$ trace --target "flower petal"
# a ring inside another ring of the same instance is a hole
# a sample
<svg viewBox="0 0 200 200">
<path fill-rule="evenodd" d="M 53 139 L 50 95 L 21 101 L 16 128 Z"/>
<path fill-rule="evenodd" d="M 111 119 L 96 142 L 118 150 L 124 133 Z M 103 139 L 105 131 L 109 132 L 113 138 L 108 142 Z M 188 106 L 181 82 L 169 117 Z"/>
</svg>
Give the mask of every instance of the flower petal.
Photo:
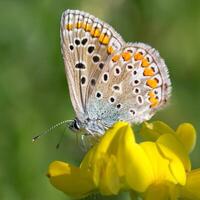
<svg viewBox="0 0 200 200">
<path fill-rule="evenodd" d="M 158 137 L 164 134 L 169 133 L 173 134 L 175 133 L 173 129 L 171 129 L 168 125 L 163 122 L 159 121 L 157 121 L 150 123 L 144 122 L 141 129 L 140 133 L 146 140 L 150 141 L 154 141 L 158 139 Z"/>
<path fill-rule="evenodd" d="M 134 190 L 138 192 L 144 192 L 147 188 L 153 181 L 154 179 L 152 167 L 150 162 L 145 152 L 141 146 L 128 140 L 124 139 L 125 140 L 121 142 L 123 143 L 124 141 L 124 149 L 120 154 L 123 159 L 120 160 L 121 164 L 125 170 L 127 184 Z"/>
<path fill-rule="evenodd" d="M 184 123 L 182 124 L 177 128 L 176 133 L 180 141 L 181 141 L 185 148 L 188 153 L 190 153 L 193 149 L 195 147 L 196 141 L 196 131 L 193 126 L 189 123 Z"/>
<path fill-rule="evenodd" d="M 113 147 L 115 146 L 113 144 L 112 151 L 113 153 L 115 150 L 115 154 L 117 158 L 117 165 L 119 174 L 121 177 L 125 176 L 126 171 L 125 167 L 126 169 L 127 164 L 125 159 L 128 158 L 127 152 L 128 153 L 129 151 L 129 153 L 133 151 L 133 146 L 131 145 L 135 144 L 135 137 L 133 131 L 131 127 L 127 122 L 126 124 L 123 128 L 122 130 L 121 128 L 119 133 L 120 133 L 113 143 L 111 143 L 117 145 L 117 148 Z"/>
<path fill-rule="evenodd" d="M 162 144 L 167 147 L 173 152 L 177 155 L 177 156 L 182 162 L 184 166 L 186 171 L 190 171 L 191 169 L 191 165 L 189 157 L 183 145 L 180 141 L 176 136 L 176 135 L 169 134 L 165 134 L 161 136 L 160 136 L 158 140 L 155 142 L 158 143 Z"/>
<path fill-rule="evenodd" d="M 101 193 L 105 195 L 112 194 L 116 194 L 119 192 L 120 188 L 120 176 L 119 171 L 120 167 L 119 167 L 116 155 L 118 150 L 118 146 L 120 142 L 120 135 L 123 135 L 126 131 L 126 129 L 128 125 L 128 123 L 122 122 L 118 122 L 111 128 L 106 131 L 105 135 L 101 138 L 100 142 L 93 147 L 87 154 L 81 164 L 81 168 L 90 168 L 92 172 L 92 175 L 94 183 L 99 189 Z"/>
<path fill-rule="evenodd" d="M 173 176 L 174 182 L 175 184 L 179 183 L 177 184 L 185 185 L 186 179 L 186 175 L 185 171 L 184 166 L 180 159 L 175 153 L 165 146 L 159 143 L 157 143 L 157 146 L 160 152 L 161 155 L 162 153 L 163 158 L 168 159 L 169 163 L 168 167 L 172 176 Z M 168 171 L 166 170 L 164 173 L 165 173 Z M 169 180 L 170 182 L 170 179 Z"/>
<path fill-rule="evenodd" d="M 112 143 L 113 145 L 111 151 L 112 152 L 116 151 L 115 154 L 117 158 L 117 163 L 118 171 L 119 175 L 123 180 L 124 181 L 126 180 L 128 187 L 130 187 L 134 190 L 141 192 L 142 192 L 151 184 L 153 176 L 152 175 L 152 169 L 149 161 L 144 151 L 140 146 L 140 145 L 135 142 L 135 139 L 133 131 L 131 127 L 127 122 L 126 124 L 123 128 L 119 130 L 119 134 L 117 135 L 115 141 L 114 139 Z M 125 186 L 126 188 L 125 183 L 124 183 L 124 188 Z"/>
<path fill-rule="evenodd" d="M 185 186 L 181 188 L 181 197 L 185 199 L 195 200 L 199 200 L 200 198 L 200 167 L 199 169 L 193 170 L 192 171 L 188 173 L 187 177 L 187 181 Z"/>
<path fill-rule="evenodd" d="M 94 185 L 92 181 L 91 175 L 88 171 L 84 170 L 82 170 L 79 168 L 60 161 L 55 161 L 50 164 L 47 176 L 49 177 L 51 184 L 59 190 L 60 190 L 69 195 L 76 198 L 80 198 L 86 196 L 95 189 Z"/>
<path fill-rule="evenodd" d="M 184 167 L 183 166 L 181 162 L 175 154 L 174 154 L 163 145 L 161 144 L 157 145 L 156 143 L 150 142 L 144 142 L 140 144 L 142 145 L 141 146 L 145 151 L 149 159 L 153 170 L 153 174 L 154 178 L 153 179 L 153 183 L 157 183 L 170 182 L 176 184 L 180 181 L 181 183 L 182 179 L 180 180 L 178 178 L 172 172 L 174 172 L 173 170 L 175 170 L 176 174 L 177 173 L 181 173 L 181 175 L 185 175 Z M 174 169 L 171 171 L 171 167 Z M 174 168 L 174 163 L 176 168 Z"/>
<path fill-rule="evenodd" d="M 80 165 L 80 168 L 85 169 L 83 170 L 91 169 L 92 164 L 95 154 L 97 146 L 96 145 L 94 146 L 87 152 L 82 161 Z"/>
<path fill-rule="evenodd" d="M 175 199 L 179 196 L 188 198 L 192 196 L 192 199 L 200 199 L 200 193 L 198 188 L 200 187 L 200 170 L 190 172 L 186 184 L 186 171 L 189 173 L 191 167 L 188 155 L 195 143 L 196 137 L 194 128 L 189 124 L 182 124 L 175 132 L 165 124 L 159 121 L 152 123 L 145 123 L 141 132 L 143 136 L 149 136 L 154 142 L 145 141 L 140 144 L 136 143 L 134 133 L 129 123 L 123 122 L 118 122 L 111 128 L 107 130 L 98 143 L 91 148 L 85 156 L 79 168 L 63 162 L 57 161 L 53 162 L 49 167 L 48 176 L 52 184 L 58 189 L 75 198 L 81 198 L 86 196 L 92 192 L 98 191 L 103 195 L 116 195 L 122 190 L 126 190 L 131 189 L 132 193 L 132 199 L 136 198 L 140 193 L 145 200 L 160 199 Z M 189 142 L 185 142 L 185 138 L 189 140 Z"/>
<path fill-rule="evenodd" d="M 114 195 L 118 194 L 120 189 L 121 189 L 120 180 L 120 178 L 118 174 L 117 169 L 116 157 L 112 156 L 106 158 L 105 156 L 104 161 L 103 163 L 101 160 L 101 164 L 105 164 L 101 166 L 98 171 L 100 175 L 99 189 L 101 194 L 104 195 Z"/>
<path fill-rule="evenodd" d="M 109 156 L 108 157 L 112 155 L 116 156 L 118 150 L 118 146 L 120 142 L 121 135 L 125 134 L 127 131 L 127 127 L 129 127 L 128 123 L 122 122 L 116 122 L 113 127 L 107 130 L 105 134 L 101 139 L 99 143 L 98 143 L 96 147 L 93 155 L 93 159 L 91 160 L 91 164 L 96 171 L 97 170 L 101 164 L 100 164 L 103 159 L 105 159 L 105 156 Z M 99 182 L 101 178 L 101 174 L 99 173 L 94 172 L 93 178 L 96 185 L 99 185 Z M 120 168 L 120 163 L 117 166 L 119 170 Z M 97 167 L 96 168 L 96 163 L 99 166 Z M 133 134 L 132 137 L 134 138 Z M 118 175 L 119 177 L 119 174 Z"/>
</svg>

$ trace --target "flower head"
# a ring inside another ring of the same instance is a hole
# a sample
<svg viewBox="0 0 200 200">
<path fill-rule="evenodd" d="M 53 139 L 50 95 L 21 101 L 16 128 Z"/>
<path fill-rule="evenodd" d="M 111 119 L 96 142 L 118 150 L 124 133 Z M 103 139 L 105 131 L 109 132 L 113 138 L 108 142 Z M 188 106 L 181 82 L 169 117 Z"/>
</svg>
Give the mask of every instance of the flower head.
<svg viewBox="0 0 200 200">
<path fill-rule="evenodd" d="M 195 130 L 191 124 L 181 124 L 176 131 L 173 130 L 162 122 L 145 123 L 140 131 L 143 136 L 148 138 L 148 140 L 140 143 L 136 142 L 132 128 L 128 123 L 122 122 L 117 122 L 112 128 L 108 129 L 103 137 L 88 151 L 79 167 L 74 166 L 60 161 L 55 161 L 50 164 L 48 174 L 51 183 L 58 189 L 75 198 L 80 198 L 88 195 L 93 192 L 98 192 L 104 195 L 116 195 L 122 190 L 129 190 L 133 199 L 138 195 L 148 200 L 155 199 L 175 199 L 179 197 L 184 197 L 192 199 L 196 199 L 200 198 L 200 193 L 197 188 L 200 188 L 200 169 L 191 171 L 191 165 L 188 154 L 194 147 L 196 139 L 196 135 Z"/>
</svg>

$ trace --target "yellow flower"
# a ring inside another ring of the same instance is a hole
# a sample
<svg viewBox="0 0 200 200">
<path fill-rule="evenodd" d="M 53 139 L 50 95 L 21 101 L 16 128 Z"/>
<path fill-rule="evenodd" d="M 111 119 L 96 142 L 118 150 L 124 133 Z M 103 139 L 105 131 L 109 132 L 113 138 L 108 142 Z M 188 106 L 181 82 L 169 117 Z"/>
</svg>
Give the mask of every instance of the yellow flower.
<svg viewBox="0 0 200 200">
<path fill-rule="evenodd" d="M 104 195 L 116 195 L 122 190 L 130 191 L 131 198 L 135 199 L 139 196 L 146 200 L 159 200 L 183 198 L 195 200 L 200 199 L 200 169 L 191 171 L 191 165 L 188 154 L 194 147 L 196 139 L 196 135 L 195 130 L 192 125 L 186 123 L 180 125 L 176 131 L 173 130 L 162 122 L 145 123 L 141 130 L 141 134 L 145 137 L 152 141 L 145 141 L 141 143 L 136 143 L 133 131 L 128 123 L 122 122 L 117 122 L 113 127 L 106 131 L 105 135 L 101 138 L 100 142 L 94 145 L 85 156 L 79 167 L 76 167 L 60 161 L 55 161 L 49 165 L 48 175 L 51 184 L 71 197 L 80 198 L 84 197 L 94 192 L 98 192 Z"/>
</svg>

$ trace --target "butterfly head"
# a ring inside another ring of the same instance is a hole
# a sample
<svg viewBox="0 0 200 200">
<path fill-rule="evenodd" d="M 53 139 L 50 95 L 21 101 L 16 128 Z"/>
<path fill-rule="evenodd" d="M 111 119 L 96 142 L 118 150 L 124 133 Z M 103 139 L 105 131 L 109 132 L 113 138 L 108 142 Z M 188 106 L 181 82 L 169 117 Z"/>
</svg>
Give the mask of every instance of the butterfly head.
<svg viewBox="0 0 200 200">
<path fill-rule="evenodd" d="M 71 121 L 68 125 L 69 129 L 75 132 L 79 132 L 81 129 L 79 120 L 75 118 L 75 119 Z"/>
</svg>

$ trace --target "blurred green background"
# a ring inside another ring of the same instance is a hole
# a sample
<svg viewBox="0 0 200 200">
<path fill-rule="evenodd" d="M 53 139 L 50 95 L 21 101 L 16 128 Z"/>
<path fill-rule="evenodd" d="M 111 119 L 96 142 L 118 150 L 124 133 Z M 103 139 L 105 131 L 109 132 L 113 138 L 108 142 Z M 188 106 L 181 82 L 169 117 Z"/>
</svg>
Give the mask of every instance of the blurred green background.
<svg viewBox="0 0 200 200">
<path fill-rule="evenodd" d="M 64 66 L 60 50 L 59 30 L 61 13 L 68 8 L 87 11 L 112 25 L 123 37 L 127 41 L 139 41 L 147 43 L 158 49 L 168 65 L 172 81 L 173 91 L 170 105 L 164 110 L 158 113 L 154 118 L 162 120 L 176 128 L 179 123 L 190 122 L 194 124 L 199 134 L 200 122 L 200 1 L 190 0 L 154 0 L 150 1 L 146 0 L 82 0 L 78 1 L 60 0 L 37 0 L 33 1 L 21 0 L 0 0 L 0 7 L 0 124 L 0 200 L 35 200 L 44 199 L 53 200 L 57 199 L 61 200 L 68 199 L 65 195 L 51 186 L 45 175 L 49 163 L 54 160 L 62 160 L 77 164 L 81 161 L 83 154 L 77 143 L 75 134 L 68 131 L 61 145 L 60 149 L 56 150 L 55 147 L 65 127 L 54 130 L 49 136 L 43 138 L 34 144 L 30 143 L 32 136 L 46 129 L 51 125 L 65 119 L 72 119 L 74 115 L 69 96 L 64 71 Z M 191 156 L 193 168 L 200 167 L 200 137 L 199 135 L 197 145 Z M 114 198 L 100 198 L 102 199 L 118 199 Z"/>
</svg>

